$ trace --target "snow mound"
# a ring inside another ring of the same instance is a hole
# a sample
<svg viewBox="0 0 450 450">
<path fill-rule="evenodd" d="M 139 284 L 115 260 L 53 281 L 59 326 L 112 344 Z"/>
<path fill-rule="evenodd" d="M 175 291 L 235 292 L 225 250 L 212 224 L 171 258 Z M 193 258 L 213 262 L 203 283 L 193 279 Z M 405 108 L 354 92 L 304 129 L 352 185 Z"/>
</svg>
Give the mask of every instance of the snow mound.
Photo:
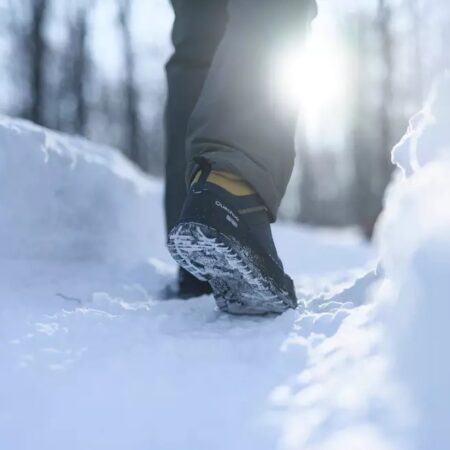
<svg viewBox="0 0 450 450">
<path fill-rule="evenodd" d="M 309 450 L 438 450 L 450 448 L 450 429 L 447 424 L 450 413 L 450 360 L 446 346 L 450 339 L 449 317 L 450 312 L 450 73 L 439 79 L 423 111 L 413 118 L 406 135 L 393 151 L 393 160 L 400 169 L 387 193 L 384 211 L 377 226 L 376 237 L 380 260 L 379 277 L 367 277 L 331 300 L 353 299 L 353 310 L 327 338 L 311 344 L 309 360 L 288 403 L 283 436 L 283 448 Z M 367 285 L 365 291 L 357 288 L 362 282 Z"/>
<path fill-rule="evenodd" d="M 406 136 L 393 152 L 393 158 L 404 174 L 404 179 L 394 184 L 390 190 L 386 204 L 386 209 L 377 231 L 379 246 L 387 283 L 384 294 L 389 302 L 387 325 L 397 370 L 401 379 L 408 390 L 416 409 L 405 412 L 411 416 L 412 426 L 409 432 L 409 448 L 420 450 L 450 448 L 450 429 L 447 424 L 450 413 L 450 359 L 446 346 L 450 339 L 450 330 L 448 323 L 450 316 L 450 111 L 450 72 L 439 79 L 423 112 L 414 118 Z"/>
<path fill-rule="evenodd" d="M 118 152 L 111 149 L 94 145 L 80 138 L 70 137 L 55 133 L 24 121 L 0 117 L 0 203 L 2 211 L 0 215 L 0 258 L 20 259 L 83 260 L 130 262 L 139 261 L 147 257 L 157 241 L 153 236 L 161 232 L 161 224 L 154 220 L 153 213 L 160 200 L 160 184 L 140 174 Z"/>
</svg>

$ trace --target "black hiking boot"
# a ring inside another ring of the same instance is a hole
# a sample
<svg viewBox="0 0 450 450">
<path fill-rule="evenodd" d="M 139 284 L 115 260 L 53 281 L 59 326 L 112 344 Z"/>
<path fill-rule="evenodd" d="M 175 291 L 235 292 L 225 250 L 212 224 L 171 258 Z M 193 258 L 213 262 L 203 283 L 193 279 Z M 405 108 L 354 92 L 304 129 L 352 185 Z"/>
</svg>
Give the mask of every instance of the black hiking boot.
<svg viewBox="0 0 450 450">
<path fill-rule="evenodd" d="M 169 234 L 168 247 L 171 254 L 178 264 L 199 279 L 210 282 L 218 307 L 223 311 L 234 314 L 254 314 L 281 313 L 290 308 L 296 308 L 297 301 L 292 280 L 285 273 L 281 262 L 277 254 L 271 233 L 269 215 L 267 209 L 258 195 L 240 178 L 226 172 L 212 171 L 209 164 L 203 160 L 198 160 L 202 170 L 196 176 L 188 194 L 179 222 Z"/>
</svg>

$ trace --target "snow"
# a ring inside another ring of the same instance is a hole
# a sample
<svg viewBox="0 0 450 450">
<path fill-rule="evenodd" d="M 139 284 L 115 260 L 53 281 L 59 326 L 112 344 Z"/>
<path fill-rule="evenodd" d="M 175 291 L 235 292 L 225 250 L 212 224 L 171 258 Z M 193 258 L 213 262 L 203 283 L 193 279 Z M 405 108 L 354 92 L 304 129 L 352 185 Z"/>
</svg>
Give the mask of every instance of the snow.
<svg viewBox="0 0 450 450">
<path fill-rule="evenodd" d="M 388 192 L 385 212 L 377 228 L 378 269 L 375 251 L 353 233 L 309 229 L 284 224 L 275 226 L 275 239 L 288 271 L 293 274 L 305 311 L 290 311 L 277 318 L 230 317 L 219 312 L 210 296 L 190 301 L 162 300 L 161 291 L 174 277 L 175 267 L 164 247 L 161 183 L 138 172 L 116 151 L 45 130 L 29 123 L 3 117 L 0 121 L 0 382 L 0 448 L 7 450 L 149 449 L 322 450 L 403 450 L 446 449 L 449 445 L 449 359 L 446 353 L 450 256 L 448 199 L 450 194 L 449 119 L 450 76 L 442 78 L 424 111 L 414 119 L 407 135 L 394 151 L 394 159 L 402 169 Z"/>
<path fill-rule="evenodd" d="M 387 326 L 398 373 L 403 382 L 409 390 L 414 406 L 415 425 L 411 431 L 410 436 L 415 449 L 450 448 L 450 431 L 448 427 L 448 418 L 450 414 L 450 359 L 444 345 L 449 341 L 450 334 L 447 322 L 450 314 L 449 294 L 450 290 L 450 208 L 450 72 L 439 79 L 424 111 L 412 121 L 410 129 L 403 141 L 394 149 L 393 158 L 402 168 L 406 178 L 392 187 L 386 212 L 379 226 L 378 237 L 380 250 L 392 294 Z"/>
</svg>

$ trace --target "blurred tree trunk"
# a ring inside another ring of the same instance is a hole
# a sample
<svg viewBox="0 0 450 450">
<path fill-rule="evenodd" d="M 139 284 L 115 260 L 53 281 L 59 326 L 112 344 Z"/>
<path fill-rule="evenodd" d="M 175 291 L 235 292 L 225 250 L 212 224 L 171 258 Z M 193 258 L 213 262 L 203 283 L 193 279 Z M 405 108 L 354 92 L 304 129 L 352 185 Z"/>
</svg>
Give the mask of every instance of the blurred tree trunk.
<svg viewBox="0 0 450 450">
<path fill-rule="evenodd" d="M 48 86 L 48 90 L 54 96 L 50 98 L 47 106 L 49 121 L 48 125 L 62 131 L 85 136 L 88 130 L 89 120 L 89 104 L 86 93 L 91 66 L 88 43 L 89 33 L 89 23 L 90 13 L 95 4 L 95 0 L 79 0 L 75 3 L 66 6 L 64 26 L 67 31 L 67 44 L 60 51 L 53 47 L 52 54 L 53 69 L 51 78 L 53 82 Z"/>
<path fill-rule="evenodd" d="M 367 238 L 371 238 L 377 214 L 375 203 L 374 180 L 375 175 L 373 170 L 374 156 L 378 149 L 371 140 L 371 120 L 373 116 L 369 98 L 374 87 L 370 74 L 370 61 L 373 56 L 370 52 L 370 22 L 366 16 L 362 14 L 354 17 L 353 24 L 354 31 L 353 42 L 355 43 L 354 54 L 354 95 L 352 127 L 352 136 L 353 186 L 351 195 L 355 220 Z"/>
<path fill-rule="evenodd" d="M 27 38 L 27 54 L 29 59 L 30 93 L 30 107 L 27 115 L 34 122 L 40 124 L 45 124 L 44 104 L 45 100 L 44 87 L 45 63 L 46 45 L 44 35 L 45 22 L 48 10 L 48 0 L 32 0 L 31 5 L 31 17 L 30 30 Z"/>
<path fill-rule="evenodd" d="M 88 7 L 81 6 L 77 10 L 71 28 L 70 37 L 72 58 L 72 76 L 71 91 L 73 95 L 74 105 L 74 124 L 73 128 L 76 133 L 84 135 L 86 129 L 87 119 L 87 104 L 85 96 L 85 90 L 86 76 L 88 68 L 88 58 L 86 44 L 88 28 Z"/>
<path fill-rule="evenodd" d="M 378 38 L 377 55 L 381 68 L 381 79 L 378 85 L 371 81 L 370 64 L 375 58 L 371 51 L 370 31 L 372 27 L 363 14 L 358 20 L 356 40 L 358 46 L 355 51 L 356 60 L 353 131 L 354 185 L 353 194 L 356 219 L 368 240 L 372 237 L 375 225 L 378 217 L 383 208 L 384 193 L 392 175 L 393 167 L 391 160 L 391 150 L 393 145 L 395 124 L 393 114 L 394 90 L 394 72 L 393 41 L 391 31 L 392 12 L 387 0 L 378 0 L 378 11 L 375 31 Z M 376 90 L 377 106 L 370 104 Z M 373 121 L 374 114 L 377 119 Z"/>
<path fill-rule="evenodd" d="M 301 154 L 300 184 L 299 188 L 300 200 L 299 222 L 306 224 L 315 224 L 316 217 L 317 199 L 315 195 L 316 191 L 316 181 L 314 175 L 314 170 L 312 162 L 312 158 L 306 147 Z"/>
<path fill-rule="evenodd" d="M 379 178 L 378 194 L 380 201 L 380 212 L 381 210 L 384 191 L 391 178 L 393 170 L 393 165 L 391 159 L 391 152 L 394 141 L 394 134 L 393 130 L 394 122 L 393 112 L 394 92 L 394 71 L 393 40 L 391 27 L 392 19 L 392 10 L 387 0 L 378 0 L 378 30 L 380 38 L 381 48 L 382 76 L 381 84 L 380 107 L 379 124 L 380 122 L 380 140 L 379 163 L 378 171 L 380 169 Z"/>
<path fill-rule="evenodd" d="M 300 162 L 298 166 L 299 189 L 298 193 L 300 206 L 298 216 L 298 222 L 306 224 L 313 224 L 314 222 L 316 202 L 315 195 L 315 181 L 312 163 L 312 158 L 309 151 L 309 147 L 305 132 L 304 125 L 306 122 L 302 116 L 299 122 L 302 125 L 297 125 L 296 142 L 297 151 Z"/>
<path fill-rule="evenodd" d="M 123 41 L 125 68 L 125 88 L 126 110 L 126 129 L 125 136 L 126 153 L 132 161 L 141 166 L 143 165 L 140 153 L 140 131 L 139 102 L 138 94 L 136 86 L 136 66 L 130 25 L 131 9 L 132 4 L 131 0 L 119 0 L 119 22 Z"/>
</svg>

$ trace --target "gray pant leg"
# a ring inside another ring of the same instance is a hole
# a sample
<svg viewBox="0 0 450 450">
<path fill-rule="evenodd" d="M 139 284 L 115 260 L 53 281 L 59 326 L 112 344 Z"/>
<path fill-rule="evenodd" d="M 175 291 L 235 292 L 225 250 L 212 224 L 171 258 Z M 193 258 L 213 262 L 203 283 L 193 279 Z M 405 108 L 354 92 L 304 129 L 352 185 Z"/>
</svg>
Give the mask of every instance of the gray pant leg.
<svg viewBox="0 0 450 450">
<path fill-rule="evenodd" d="M 188 131 L 187 150 L 187 182 L 191 180 L 197 168 L 194 157 L 203 157 L 212 163 L 213 168 L 231 171 L 241 176 L 252 185 L 264 201 L 275 218 L 291 175 L 294 162 L 294 138 L 297 113 L 281 108 L 272 82 L 274 57 L 284 44 L 306 30 L 316 13 L 315 0 L 230 0 L 228 10 L 229 18 L 225 34 L 216 53 L 201 94 L 190 120 Z"/>
<path fill-rule="evenodd" d="M 175 16 L 172 35 L 174 51 L 166 66 L 168 92 L 165 115 L 166 151 L 166 166 L 165 207 L 167 231 L 171 230 L 179 218 L 186 196 L 185 174 L 186 170 L 186 147 L 185 147 L 187 124 L 201 92 L 211 64 L 218 45 L 223 36 L 228 17 L 226 8 L 229 0 L 172 0 Z"/>
</svg>

